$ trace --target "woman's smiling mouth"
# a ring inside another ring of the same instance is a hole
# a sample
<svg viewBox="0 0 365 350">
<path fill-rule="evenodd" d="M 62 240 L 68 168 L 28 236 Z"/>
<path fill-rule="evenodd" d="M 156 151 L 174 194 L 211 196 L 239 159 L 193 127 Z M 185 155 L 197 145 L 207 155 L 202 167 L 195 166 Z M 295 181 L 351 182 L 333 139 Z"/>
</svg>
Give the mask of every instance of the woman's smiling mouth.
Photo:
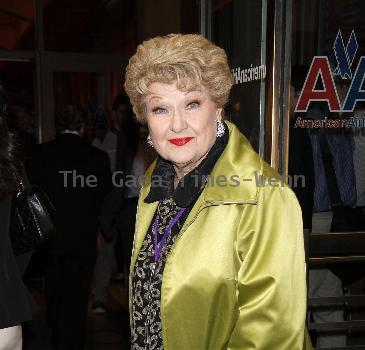
<svg viewBox="0 0 365 350">
<path fill-rule="evenodd" d="M 177 146 L 182 146 L 186 144 L 192 139 L 194 138 L 192 137 L 185 137 L 183 138 L 179 138 L 169 139 L 168 141 L 173 144 Z"/>
</svg>

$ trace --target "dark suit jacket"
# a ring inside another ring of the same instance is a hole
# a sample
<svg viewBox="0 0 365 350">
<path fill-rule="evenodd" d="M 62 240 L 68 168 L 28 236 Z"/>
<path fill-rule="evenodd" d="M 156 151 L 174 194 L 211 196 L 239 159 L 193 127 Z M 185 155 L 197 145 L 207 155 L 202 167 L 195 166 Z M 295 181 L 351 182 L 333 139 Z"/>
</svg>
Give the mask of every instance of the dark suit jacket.
<svg viewBox="0 0 365 350">
<path fill-rule="evenodd" d="M 53 254 L 70 254 L 84 256 L 96 256 L 96 242 L 98 223 L 98 216 L 101 203 L 111 184 L 111 179 L 109 159 L 105 152 L 90 145 L 83 139 L 77 135 L 68 133 L 60 135 L 56 140 L 38 146 L 30 165 L 30 182 L 39 185 L 48 195 L 56 208 L 56 237 L 49 242 L 49 251 Z M 86 180 L 87 178 L 91 180 L 96 179 L 96 181 L 89 181 L 89 186 Z"/>
<path fill-rule="evenodd" d="M 312 229 L 312 222 L 314 187 L 314 165 L 310 138 L 307 129 L 299 128 L 294 128 L 295 120 L 291 118 L 290 123 L 289 150 L 289 156 L 288 175 L 292 176 L 293 184 L 294 186 L 294 176 L 304 175 L 305 183 L 299 182 L 297 187 L 292 187 L 292 189 L 296 195 L 302 209 L 303 225 L 305 229 Z"/>
<path fill-rule="evenodd" d="M 116 236 L 118 231 L 123 231 L 124 227 L 124 218 L 121 217 L 124 204 L 124 199 L 126 192 L 126 187 L 117 185 L 118 186 L 112 186 L 103 203 L 100 216 L 100 223 L 104 238 L 107 241 L 112 241 Z M 123 172 L 116 177 L 118 183 L 120 180 L 125 181 L 126 177 L 131 174 L 132 165 L 137 149 L 139 140 L 138 127 L 132 120 L 123 131 L 111 130 L 117 134 L 117 149 L 115 169 L 116 172 Z"/>
<path fill-rule="evenodd" d="M 32 315 L 29 295 L 23 283 L 21 276 L 21 272 L 12 251 L 10 240 L 9 231 L 10 217 L 11 201 L 10 197 L 0 200 L 0 328 L 5 328 L 21 324 L 23 322 L 30 320 Z"/>
</svg>

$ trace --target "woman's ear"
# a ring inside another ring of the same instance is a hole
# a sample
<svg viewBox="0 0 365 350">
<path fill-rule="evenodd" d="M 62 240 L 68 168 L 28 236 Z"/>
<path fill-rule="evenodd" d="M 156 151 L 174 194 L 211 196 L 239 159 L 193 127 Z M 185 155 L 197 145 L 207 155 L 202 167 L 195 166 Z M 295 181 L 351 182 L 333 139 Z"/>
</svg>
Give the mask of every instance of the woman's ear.
<svg viewBox="0 0 365 350">
<path fill-rule="evenodd" d="M 223 119 L 223 108 L 218 108 L 216 111 L 216 118 L 218 121 L 222 121 Z"/>
</svg>

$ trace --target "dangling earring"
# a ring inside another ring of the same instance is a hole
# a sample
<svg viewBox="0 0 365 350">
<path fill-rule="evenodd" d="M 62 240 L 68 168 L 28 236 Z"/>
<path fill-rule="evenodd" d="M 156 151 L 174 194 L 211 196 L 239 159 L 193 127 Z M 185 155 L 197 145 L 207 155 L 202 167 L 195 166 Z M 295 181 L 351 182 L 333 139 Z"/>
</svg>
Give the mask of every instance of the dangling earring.
<svg viewBox="0 0 365 350">
<path fill-rule="evenodd" d="M 147 142 L 149 145 L 149 146 L 153 148 L 154 147 L 152 141 L 151 135 L 149 133 L 147 137 Z"/>
<path fill-rule="evenodd" d="M 225 132 L 224 123 L 220 120 L 217 119 L 217 128 L 216 135 L 217 137 L 221 137 L 223 136 Z"/>
</svg>

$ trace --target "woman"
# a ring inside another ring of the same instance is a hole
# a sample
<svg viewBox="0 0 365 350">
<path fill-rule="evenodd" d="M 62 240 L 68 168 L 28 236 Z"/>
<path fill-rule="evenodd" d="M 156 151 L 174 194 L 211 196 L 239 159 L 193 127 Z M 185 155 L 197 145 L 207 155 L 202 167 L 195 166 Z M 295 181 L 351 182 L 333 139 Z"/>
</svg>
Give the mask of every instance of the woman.
<svg viewBox="0 0 365 350">
<path fill-rule="evenodd" d="M 20 272 L 21 268 L 20 266 L 28 257 L 22 256 L 18 258 L 23 261 L 16 261 L 12 251 L 10 240 L 9 232 L 11 201 L 11 196 L 17 191 L 17 184 L 16 180 L 19 173 L 19 163 L 15 154 L 14 143 L 13 139 L 9 133 L 4 118 L 6 106 L 4 89 L 0 86 L 0 174 L 0 350 L 17 350 L 22 348 L 22 338 L 21 323 L 31 319 L 31 307 L 27 291 L 22 281 Z"/>
<path fill-rule="evenodd" d="M 171 35 L 149 40 L 141 44 L 127 66 L 125 87 L 139 122 L 147 123 L 150 133 L 148 140 L 160 156 L 147 172 L 145 183 L 140 194 L 130 278 L 130 302 L 132 337 L 132 349 L 209 350 L 227 349 L 284 350 L 303 349 L 306 305 L 305 268 L 301 214 L 296 198 L 289 188 L 279 183 L 279 175 L 258 157 L 247 140 L 233 124 L 223 121 L 223 108 L 232 85 L 232 78 L 225 52 L 199 35 Z M 272 184 L 264 186 L 257 182 L 264 177 Z"/>
</svg>

